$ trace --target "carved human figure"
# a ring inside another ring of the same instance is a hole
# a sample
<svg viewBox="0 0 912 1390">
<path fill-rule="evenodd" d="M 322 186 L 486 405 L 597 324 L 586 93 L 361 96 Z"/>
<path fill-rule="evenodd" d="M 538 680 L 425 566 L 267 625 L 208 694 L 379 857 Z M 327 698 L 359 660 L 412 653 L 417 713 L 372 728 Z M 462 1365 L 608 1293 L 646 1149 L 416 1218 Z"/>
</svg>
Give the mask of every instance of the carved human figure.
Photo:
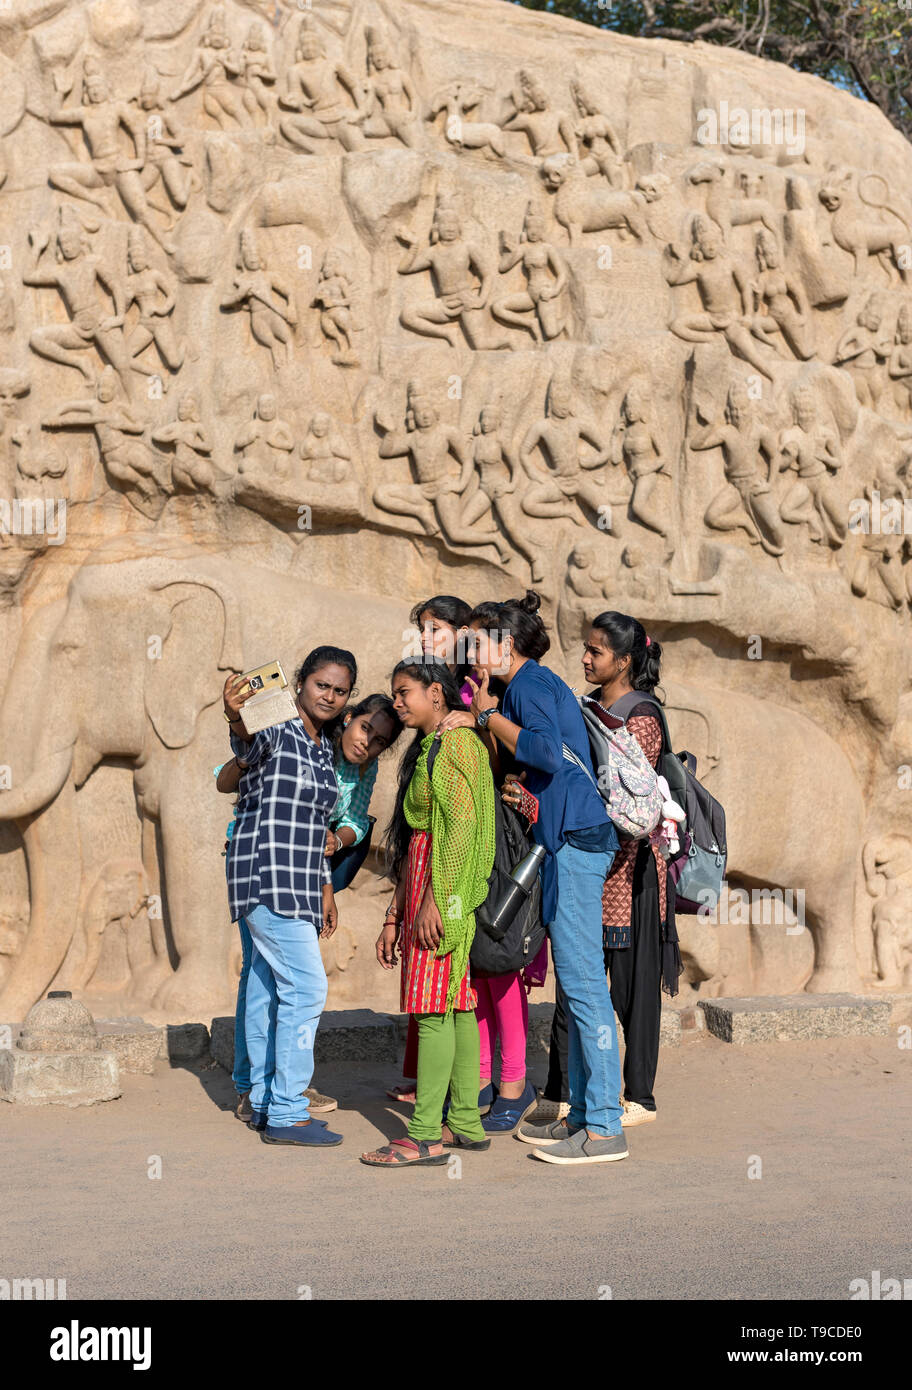
<svg viewBox="0 0 912 1390">
<path fill-rule="evenodd" d="M 503 323 L 528 330 L 537 344 L 559 337 L 565 328 L 565 317 L 561 310 L 560 298 L 567 285 L 567 267 L 563 255 L 546 238 L 546 223 L 543 213 L 530 202 L 526 214 L 522 234 L 518 242 L 505 231 L 501 231 L 499 273 L 504 275 L 520 263 L 527 280 L 527 291 L 494 298 L 492 305 L 492 315 Z"/>
<path fill-rule="evenodd" d="M 317 288 L 313 303 L 320 308 L 320 324 L 322 332 L 334 348 L 332 360 L 336 365 L 357 367 L 361 363 L 353 345 L 352 337 L 355 327 L 352 309 L 352 288 L 348 255 L 339 248 L 329 247 L 324 255 Z"/>
<path fill-rule="evenodd" d="M 276 97 L 273 89 L 277 76 L 275 66 L 267 45 L 263 25 L 255 22 L 250 25 L 240 53 L 240 81 L 243 89 L 242 98 L 244 105 L 255 125 L 257 113 L 261 114 L 267 127 L 273 127 L 276 102 Z"/>
<path fill-rule="evenodd" d="M 39 428 L 37 441 L 33 429 L 29 424 L 22 422 L 11 432 L 10 442 L 15 451 L 16 471 L 15 491 L 17 497 L 53 499 L 68 498 L 69 492 L 67 479 L 68 461 L 64 453 L 48 445 L 41 437 Z"/>
<path fill-rule="evenodd" d="M 134 303 L 139 311 L 139 320 L 127 336 L 127 349 L 133 361 L 134 370 L 149 377 L 161 377 L 163 392 L 168 390 L 168 374 L 179 372 L 188 350 L 186 341 L 176 339 L 171 317 L 175 306 L 175 285 L 166 274 L 150 265 L 148 252 L 141 228 L 133 227 L 128 234 L 128 271 L 124 287 L 125 313 Z M 158 367 L 152 364 L 144 364 L 136 360 L 149 345 L 154 343 L 167 374 L 162 378 Z"/>
<path fill-rule="evenodd" d="M 359 125 L 365 114 L 360 102 L 361 91 L 355 76 L 342 64 L 327 58 L 322 40 L 310 16 L 304 16 L 299 31 L 294 64 L 287 72 L 285 90 L 279 97 L 279 106 L 292 113 L 280 120 L 280 130 L 289 142 L 307 153 L 314 153 L 313 140 L 336 139 L 346 151 L 363 149 L 364 137 Z M 348 93 L 355 105 L 351 107 L 344 105 L 340 88 Z"/>
<path fill-rule="evenodd" d="M 668 243 L 663 254 L 663 265 L 666 281 L 673 286 L 696 283 L 703 307 L 703 312 L 680 314 L 671 321 L 670 330 L 686 342 L 703 343 L 711 341 L 720 333 L 732 350 L 769 379 L 771 374 L 752 337 L 749 325 L 750 309 L 750 283 L 743 266 L 726 251 L 718 227 L 708 218 L 698 214 L 692 221 L 692 245 L 688 265 L 675 243 Z"/>
<path fill-rule="evenodd" d="M 472 457 L 465 449 L 463 437 L 458 430 L 443 423 L 433 402 L 413 381 L 408 386 L 408 404 L 405 427 L 395 429 L 380 415 L 375 417 L 377 427 L 383 435 L 378 450 L 381 459 L 408 456 L 418 482 L 406 484 L 383 483 L 374 490 L 374 503 L 383 511 L 416 517 L 429 536 L 442 535 L 448 545 L 477 547 L 486 543 L 486 538 L 472 531 L 463 521 L 463 497 L 472 482 L 474 467 Z"/>
<path fill-rule="evenodd" d="M 505 143 L 502 128 L 497 124 L 466 119 L 468 113 L 475 110 L 483 100 L 485 93 L 479 88 L 460 80 L 450 84 L 439 93 L 430 106 L 427 119 L 433 122 L 441 111 L 445 111 L 444 136 L 449 143 L 458 149 L 485 150 L 489 157 L 503 158 L 505 154 Z"/>
<path fill-rule="evenodd" d="M 902 521 L 904 502 L 912 489 L 912 455 L 908 441 L 901 441 L 892 430 L 892 448 L 883 435 L 869 462 L 871 471 L 864 485 L 863 492 L 870 508 L 876 493 L 884 517 L 884 504 L 893 503 L 896 509 L 896 522 L 872 528 L 865 534 L 855 554 L 851 578 L 851 591 L 859 597 L 866 597 L 900 611 L 910 596 L 903 568 L 904 561 L 908 556 L 912 538 L 903 533 Z M 882 587 L 871 590 L 872 575 L 879 580 Z"/>
<path fill-rule="evenodd" d="M 412 149 L 420 143 L 419 100 L 413 83 L 408 73 L 396 63 L 392 48 L 387 38 L 378 29 L 368 28 L 366 32 L 367 40 L 367 78 L 365 99 L 363 103 L 364 117 L 361 128 L 364 135 L 371 138 L 394 137 Z"/>
<path fill-rule="evenodd" d="M 74 78 L 58 70 L 55 74 L 55 92 L 48 114 L 49 121 L 55 124 L 81 126 L 89 158 L 89 162 L 75 161 L 52 164 L 48 171 L 48 181 L 54 187 L 108 212 L 104 190 L 115 187 L 129 216 L 144 227 L 164 251 L 174 250 L 169 240 L 156 226 L 148 203 L 143 175 L 146 161 L 146 135 L 141 116 L 128 103 L 112 97 L 105 75 L 96 59 L 86 58 L 83 67 L 83 100 L 79 105 L 63 106 L 64 100 L 72 89 Z M 134 150 L 133 158 L 125 158 L 120 139 L 120 129 L 125 129 L 132 139 Z"/>
<path fill-rule="evenodd" d="M 34 329 L 29 340 L 30 348 L 39 355 L 77 370 L 89 385 L 95 385 L 95 372 L 84 356 L 93 346 L 114 368 L 127 395 L 131 394 L 133 383 L 130 357 L 121 331 L 125 309 L 124 287 L 119 277 L 104 266 L 104 257 L 90 252 L 82 227 L 71 207 L 61 206 L 55 240 L 56 267 L 52 268 L 44 258 L 50 239 L 48 232 L 30 232 L 29 238 L 33 253 L 32 268 L 23 275 L 23 284 L 34 287 L 52 287 L 58 290 L 70 320 L 67 324 L 50 324 Z M 114 315 L 104 313 L 99 302 L 99 287 L 112 299 Z"/>
<path fill-rule="evenodd" d="M 893 345 L 883 323 L 885 308 L 881 295 L 875 293 L 870 295 L 858 314 L 856 321 L 841 337 L 834 353 L 834 364 L 843 368 L 852 378 L 859 403 L 875 410 L 886 386 L 886 365 L 892 355 Z"/>
<path fill-rule="evenodd" d="M 512 93 L 513 114 L 501 122 L 502 130 L 525 132 L 534 157 L 543 159 L 550 155 L 567 152 L 575 156 L 577 152 L 576 138 L 572 122 L 567 114 L 553 109 L 544 86 L 529 69 L 521 69 L 517 75 L 516 85 Z"/>
<path fill-rule="evenodd" d="M 148 194 L 159 179 L 172 203 L 179 212 L 185 208 L 192 192 L 202 186 L 191 157 L 186 151 L 187 136 L 174 112 L 166 107 L 162 95 L 162 78 L 155 68 L 146 67 L 139 95 L 139 106 L 144 115 L 144 127 L 146 136 L 145 165 L 142 177 Z M 168 217 L 169 208 L 154 202 L 150 195 L 148 203 Z"/>
<path fill-rule="evenodd" d="M 512 447 L 504 432 L 504 413 L 501 401 L 493 401 L 483 406 L 473 432 L 472 457 L 480 487 L 466 501 L 463 512 L 463 523 L 475 527 L 483 518 L 492 516 L 503 535 L 497 531 L 479 534 L 479 540 L 489 539 L 497 546 L 502 564 L 507 564 L 512 557 L 511 547 L 524 556 L 530 566 L 533 580 L 540 583 L 544 578 L 540 548 L 532 543 L 518 500 L 517 487 L 523 475 Z"/>
<path fill-rule="evenodd" d="M 203 109 L 222 130 L 232 121 L 242 128 L 253 128 L 253 121 L 243 99 L 246 93 L 233 84 L 244 72 L 242 60 L 232 47 L 225 25 L 224 11 L 217 7 L 210 15 L 208 24 L 201 35 L 194 55 L 170 98 L 170 102 L 175 102 L 202 84 L 203 90 Z"/>
<path fill-rule="evenodd" d="M 27 371 L 11 367 L 0 367 L 0 442 L 2 442 L 8 430 L 12 428 L 18 413 L 17 401 L 29 393 L 32 385 Z"/>
<path fill-rule="evenodd" d="M 243 426 L 235 440 L 234 449 L 242 454 L 238 469 L 239 474 L 257 474 L 267 479 L 273 478 L 284 481 L 290 477 L 292 455 L 296 444 L 292 426 L 278 416 L 276 397 L 271 393 L 264 393 L 258 396 L 252 420 Z"/>
<path fill-rule="evenodd" d="M 588 177 L 601 173 L 612 188 L 624 188 L 626 180 L 623 148 L 609 117 L 601 110 L 598 102 L 578 78 L 573 78 L 570 85 L 579 116 L 573 131 L 580 150 L 580 165 Z"/>
<path fill-rule="evenodd" d="M 520 461 L 532 482 L 522 499 L 523 510 L 532 517 L 566 517 L 581 525 L 585 524 L 579 514 L 579 505 L 584 504 L 598 515 L 600 528 L 616 536 L 619 530 L 604 483 L 590 474 L 610 461 L 610 452 L 596 428 L 575 416 L 570 384 L 555 377 L 551 381 L 548 391 L 546 415 L 532 424 L 525 434 L 519 450 Z M 534 460 L 537 450 L 546 464 L 544 469 Z M 588 455 L 581 447 L 587 444 L 591 447 Z"/>
<path fill-rule="evenodd" d="M 240 233 L 240 250 L 232 293 L 221 302 L 221 309 L 231 310 L 243 307 L 249 311 L 251 332 L 256 341 L 270 350 L 276 371 L 293 360 L 293 333 L 297 320 L 293 289 L 279 276 L 269 272 L 259 253 L 253 231 L 248 228 Z"/>
<path fill-rule="evenodd" d="M 784 270 L 777 238 L 767 228 L 761 227 L 754 236 L 758 273 L 752 284 L 753 314 L 750 329 L 757 339 L 779 352 L 779 334 L 797 358 L 807 360 L 815 354 L 815 331 L 812 313 L 799 279 Z"/>
<path fill-rule="evenodd" d="M 413 233 L 405 227 L 399 228 L 397 235 L 407 248 L 398 268 L 399 274 L 411 274 L 429 270 L 437 287 L 437 297 L 406 307 L 401 314 L 402 325 L 424 335 L 445 339 L 454 348 L 458 340 L 458 324 L 462 326 L 468 345 L 474 349 L 501 349 L 511 347 L 506 339 L 494 341 L 489 339 L 485 313 L 492 289 L 493 271 L 480 246 L 464 237 L 460 215 L 452 204 L 437 202 L 428 244 L 422 249 Z"/>
<path fill-rule="evenodd" d="M 587 543 L 575 545 L 568 556 L 566 582 L 572 593 L 582 599 L 604 599 L 607 595 L 610 582 L 610 574 L 607 568 L 600 568 L 595 546 Z"/>
<path fill-rule="evenodd" d="M 635 520 L 667 539 L 669 535 L 669 522 L 666 508 L 660 506 L 657 491 L 661 475 L 669 476 L 668 464 L 660 439 L 660 432 L 648 391 L 642 383 L 631 383 L 622 401 L 620 417 L 611 446 L 612 460 L 622 460 L 632 485 L 630 511 Z M 668 559 L 673 553 L 673 547 L 668 553 Z"/>
<path fill-rule="evenodd" d="M 125 403 L 116 400 L 116 376 L 110 367 L 106 367 L 99 376 L 93 398 L 68 402 L 42 423 L 48 428 L 92 428 L 98 444 L 99 453 L 106 475 L 121 487 L 135 488 L 147 501 L 170 489 L 162 475 L 158 460 L 152 450 L 141 441 L 145 426 Z"/>
<path fill-rule="evenodd" d="M 833 169 L 826 174 L 818 193 L 820 202 L 830 215 L 832 237 L 836 244 L 853 256 L 856 280 L 863 281 L 867 275 L 869 257 L 874 254 L 888 270 L 895 265 L 906 284 L 912 279 L 912 266 L 909 262 L 908 248 L 912 239 L 912 233 L 904 216 L 888 204 L 889 186 L 880 174 L 870 174 L 857 179 L 854 171 Z M 872 202 L 865 194 L 861 186 L 870 180 L 880 181 L 886 194 L 882 202 Z M 893 220 L 889 222 L 874 220 L 871 209 L 886 211 Z"/>
<path fill-rule="evenodd" d="M 720 531 L 743 529 L 754 543 L 758 541 L 769 554 L 782 555 L 784 548 L 784 535 L 773 485 L 779 461 L 779 449 L 774 431 L 761 421 L 745 386 L 737 381 L 730 384 L 723 420 L 714 422 L 700 405 L 695 411 L 700 425 L 688 435 L 688 447 L 696 452 L 721 448 L 726 484 L 713 498 L 704 515 L 705 525 Z"/>
<path fill-rule="evenodd" d="M 873 897 L 872 927 L 877 983 L 880 988 L 903 989 L 912 984 L 912 851 L 908 837 L 891 834 L 867 841 L 864 847 L 862 859 L 868 893 Z"/>
<path fill-rule="evenodd" d="M 912 410 L 912 303 L 905 301 L 898 312 L 895 343 L 891 351 L 887 370 L 890 378 L 894 383 L 894 399 L 898 405 L 906 411 Z"/>
<path fill-rule="evenodd" d="M 300 445 L 300 456 L 308 466 L 306 476 L 309 481 L 327 485 L 338 485 L 349 481 L 352 476 L 352 458 L 351 449 L 330 415 L 325 412 L 318 412 L 311 418 L 306 434 Z"/>
<path fill-rule="evenodd" d="M 781 500 L 780 513 L 783 521 L 793 524 L 807 523 L 811 541 L 826 542 L 832 547 L 838 547 L 844 542 L 847 532 L 846 519 L 835 480 L 843 461 L 837 434 L 822 418 L 813 387 L 803 386 L 792 391 L 790 400 L 793 422 L 780 436 L 780 471 L 795 469 L 798 478 Z"/>
<path fill-rule="evenodd" d="M 161 445 L 173 445 L 174 451 L 171 475 L 175 487 L 185 491 L 214 493 L 215 470 L 208 456 L 212 453 L 212 443 L 200 420 L 200 404 L 196 392 L 188 391 L 178 398 L 177 418 L 171 423 L 153 430 L 151 437 L 154 443 Z"/>
</svg>

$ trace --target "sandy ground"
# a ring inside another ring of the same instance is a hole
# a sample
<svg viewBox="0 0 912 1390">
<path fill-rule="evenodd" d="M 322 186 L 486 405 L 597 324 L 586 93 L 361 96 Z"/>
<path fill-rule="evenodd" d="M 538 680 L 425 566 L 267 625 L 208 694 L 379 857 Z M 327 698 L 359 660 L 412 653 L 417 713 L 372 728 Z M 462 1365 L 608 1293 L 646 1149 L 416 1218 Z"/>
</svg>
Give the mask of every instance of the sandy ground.
<svg viewBox="0 0 912 1390">
<path fill-rule="evenodd" d="M 857 1277 L 912 1277 L 912 1238 L 909 1194 L 912 1123 L 912 1052 L 899 1048 L 895 1037 L 733 1047 L 705 1035 L 663 1052 L 657 1091 L 659 1121 L 628 1131 L 630 1159 L 573 1171 L 541 1163 L 513 1138 L 497 1138 L 488 1154 L 465 1155 L 457 1167 L 378 1173 L 358 1163 L 359 1152 L 402 1132 L 406 1110 L 384 1101 L 382 1090 L 396 1079 L 394 1066 L 323 1066 L 315 1082 L 341 1101 L 332 1125 L 346 1136 L 342 1147 L 320 1153 L 268 1147 L 231 1116 L 231 1079 L 218 1067 L 157 1065 L 154 1076 L 125 1076 L 122 1100 L 86 1109 L 0 1107 L 2 1277 L 66 1277 L 69 1299 L 298 1299 L 378 1298 L 599 1299 L 610 1286 L 612 1299 L 847 1299 L 849 1282 Z"/>
</svg>

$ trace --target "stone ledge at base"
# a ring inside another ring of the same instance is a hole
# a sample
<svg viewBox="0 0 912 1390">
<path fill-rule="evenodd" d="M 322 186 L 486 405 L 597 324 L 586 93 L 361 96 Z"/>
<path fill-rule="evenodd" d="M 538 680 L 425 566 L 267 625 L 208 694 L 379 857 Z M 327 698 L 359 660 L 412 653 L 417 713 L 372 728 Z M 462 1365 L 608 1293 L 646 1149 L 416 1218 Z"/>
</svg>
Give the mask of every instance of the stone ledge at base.
<svg viewBox="0 0 912 1390">
<path fill-rule="evenodd" d="M 53 1104 L 74 1108 L 112 1100 L 121 1096 L 117 1061 L 112 1051 L 103 1050 L 81 1053 L 66 1052 L 54 1054 L 22 1051 L 18 1047 L 0 1051 L 0 1100 L 35 1106 Z"/>
<path fill-rule="evenodd" d="M 394 1017 L 367 1009 L 327 1011 L 322 1016 L 315 1040 L 315 1064 L 343 1061 L 371 1061 L 394 1062 L 400 1058 L 399 1032 Z M 230 1072 L 233 1068 L 234 1044 L 234 1016 L 212 1018 L 210 1032 L 210 1052 L 214 1061 Z"/>
<path fill-rule="evenodd" d="M 721 1040 L 739 1045 L 752 1042 L 795 1041 L 842 1036 L 885 1035 L 891 1030 L 891 1001 L 846 994 L 812 995 L 803 995 L 700 1000 L 699 1007 L 704 1011 L 707 1030 Z"/>
</svg>

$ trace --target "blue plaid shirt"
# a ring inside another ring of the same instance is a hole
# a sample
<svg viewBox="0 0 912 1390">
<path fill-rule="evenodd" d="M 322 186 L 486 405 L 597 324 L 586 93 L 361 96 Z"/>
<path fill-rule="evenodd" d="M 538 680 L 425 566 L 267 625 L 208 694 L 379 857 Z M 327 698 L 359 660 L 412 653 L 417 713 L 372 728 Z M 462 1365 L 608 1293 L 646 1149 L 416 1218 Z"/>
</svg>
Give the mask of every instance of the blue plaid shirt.
<svg viewBox="0 0 912 1390">
<path fill-rule="evenodd" d="M 228 891 L 232 920 L 237 920 L 261 902 L 278 914 L 312 921 L 320 930 L 323 920 L 322 885 L 331 881 L 330 866 L 324 854 L 329 817 L 338 796 L 331 741 L 324 736 L 319 746 L 309 737 L 300 719 L 296 718 L 258 732 L 249 744 L 231 736 L 232 751 L 250 765 L 241 778 L 231 854 L 228 859 Z"/>
</svg>

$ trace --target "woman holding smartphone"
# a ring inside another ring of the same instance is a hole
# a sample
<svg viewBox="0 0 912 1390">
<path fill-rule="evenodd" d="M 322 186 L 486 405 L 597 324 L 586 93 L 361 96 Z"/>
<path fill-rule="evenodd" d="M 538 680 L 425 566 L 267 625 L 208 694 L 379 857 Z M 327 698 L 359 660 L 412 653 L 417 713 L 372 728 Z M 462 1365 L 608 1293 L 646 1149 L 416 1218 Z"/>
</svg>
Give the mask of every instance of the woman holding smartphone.
<svg viewBox="0 0 912 1390">
<path fill-rule="evenodd" d="M 245 1031 L 250 1061 L 250 1125 L 261 1132 L 264 1142 L 314 1147 L 341 1144 L 342 1137 L 311 1116 L 307 1089 L 312 1081 L 314 1037 L 326 999 L 327 985 L 318 938 L 335 932 L 337 917 L 325 847 L 329 820 L 338 795 L 331 740 L 323 732 L 325 724 L 342 712 L 358 675 L 354 655 L 343 649 L 324 645 L 307 655 L 295 678 L 297 717 L 250 735 L 244 727 L 239 711 L 250 692 L 243 676 L 230 676 L 224 686 L 225 719 L 229 723 L 232 752 L 246 764 L 239 788 L 240 797 L 228 866 L 229 900 L 233 920 L 245 919 L 253 945 L 246 1000 Z"/>
</svg>

